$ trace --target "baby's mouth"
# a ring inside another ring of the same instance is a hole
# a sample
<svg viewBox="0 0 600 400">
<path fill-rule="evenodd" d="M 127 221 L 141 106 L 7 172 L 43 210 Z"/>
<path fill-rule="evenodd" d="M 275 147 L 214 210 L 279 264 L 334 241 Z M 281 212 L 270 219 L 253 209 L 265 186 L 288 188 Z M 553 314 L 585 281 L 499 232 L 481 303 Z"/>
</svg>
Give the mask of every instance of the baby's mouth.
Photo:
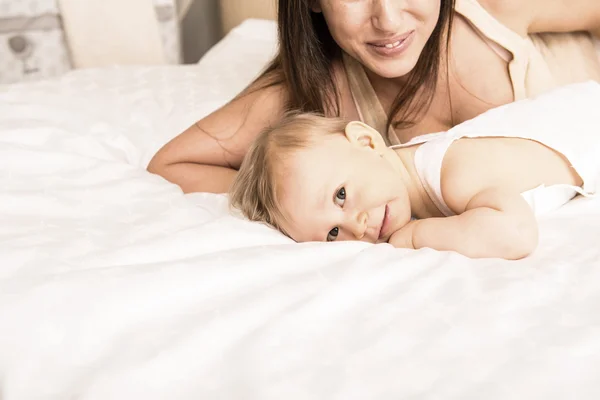
<svg viewBox="0 0 600 400">
<path fill-rule="evenodd" d="M 389 208 L 387 204 L 386 203 L 384 213 L 379 231 L 378 238 L 378 240 L 380 240 L 384 237 L 387 232 L 387 227 L 389 224 Z"/>
</svg>

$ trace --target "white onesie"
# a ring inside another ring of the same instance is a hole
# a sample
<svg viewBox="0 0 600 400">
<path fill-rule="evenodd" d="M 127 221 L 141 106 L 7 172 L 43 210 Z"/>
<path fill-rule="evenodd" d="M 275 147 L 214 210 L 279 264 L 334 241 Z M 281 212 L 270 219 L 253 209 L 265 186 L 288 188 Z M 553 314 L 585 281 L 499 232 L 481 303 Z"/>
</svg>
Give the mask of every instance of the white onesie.
<svg viewBox="0 0 600 400">
<path fill-rule="evenodd" d="M 600 185 L 600 83 L 590 81 L 561 87 L 534 98 L 518 101 L 492 109 L 471 120 L 458 125 L 448 131 L 419 136 L 404 144 L 392 146 L 393 149 L 421 144 L 415 155 L 415 167 L 425 189 L 434 203 L 444 215 L 451 216 L 455 214 L 447 205 L 442 196 L 440 179 L 443 159 L 449 147 L 454 141 L 464 137 L 470 138 L 481 137 L 510 137 L 530 139 L 550 147 L 566 157 L 584 182 L 582 187 L 567 185 L 538 186 L 521 194 L 537 215 L 553 210 L 563 205 L 579 193 L 586 196 L 594 194 Z"/>
</svg>

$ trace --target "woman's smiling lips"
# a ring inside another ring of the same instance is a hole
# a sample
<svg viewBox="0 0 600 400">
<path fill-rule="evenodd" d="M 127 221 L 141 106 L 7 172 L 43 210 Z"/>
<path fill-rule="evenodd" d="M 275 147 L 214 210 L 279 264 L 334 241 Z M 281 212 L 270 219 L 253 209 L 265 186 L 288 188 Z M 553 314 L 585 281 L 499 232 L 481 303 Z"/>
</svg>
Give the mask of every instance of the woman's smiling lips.
<svg viewBox="0 0 600 400">
<path fill-rule="evenodd" d="M 375 41 L 367 43 L 370 49 L 379 55 L 390 56 L 396 55 L 402 53 L 410 44 L 414 36 L 414 29 L 404 34 L 388 39 Z"/>
</svg>

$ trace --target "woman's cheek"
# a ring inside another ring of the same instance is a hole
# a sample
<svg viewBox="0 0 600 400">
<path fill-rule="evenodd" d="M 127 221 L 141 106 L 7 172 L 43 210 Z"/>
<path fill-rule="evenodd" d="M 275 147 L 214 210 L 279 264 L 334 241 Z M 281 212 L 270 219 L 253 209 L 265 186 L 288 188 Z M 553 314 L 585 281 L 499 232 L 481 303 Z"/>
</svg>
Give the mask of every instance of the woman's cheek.
<svg viewBox="0 0 600 400">
<path fill-rule="evenodd" d="M 336 40 L 352 40 L 361 33 L 365 25 L 370 20 L 370 13 L 364 2 L 356 2 L 352 4 L 346 4 L 342 1 L 338 1 L 337 4 L 329 8 L 324 8 L 323 11 L 325 18 L 332 34 Z"/>
</svg>

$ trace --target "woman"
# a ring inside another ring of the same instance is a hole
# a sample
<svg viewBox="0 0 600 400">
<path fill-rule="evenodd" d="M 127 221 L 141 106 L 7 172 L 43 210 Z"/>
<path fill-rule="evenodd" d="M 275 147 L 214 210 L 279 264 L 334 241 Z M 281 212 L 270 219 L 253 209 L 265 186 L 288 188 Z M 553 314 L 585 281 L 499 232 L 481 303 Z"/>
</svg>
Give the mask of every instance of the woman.
<svg viewBox="0 0 600 400">
<path fill-rule="evenodd" d="M 534 95 L 563 84 L 594 79 L 600 81 L 600 65 L 590 34 L 600 32 L 600 2 L 593 0 L 509 0 L 346 0 L 279 0 L 278 13 L 280 51 L 265 73 L 231 102 L 199 121 L 163 147 L 150 162 L 148 169 L 179 185 L 186 192 L 203 191 L 221 193 L 227 191 L 252 140 L 265 128 L 276 123 L 289 108 L 321 113 L 350 120 L 360 119 L 380 131 L 389 144 L 401 143 L 421 134 L 446 130 L 493 107 Z"/>
</svg>

